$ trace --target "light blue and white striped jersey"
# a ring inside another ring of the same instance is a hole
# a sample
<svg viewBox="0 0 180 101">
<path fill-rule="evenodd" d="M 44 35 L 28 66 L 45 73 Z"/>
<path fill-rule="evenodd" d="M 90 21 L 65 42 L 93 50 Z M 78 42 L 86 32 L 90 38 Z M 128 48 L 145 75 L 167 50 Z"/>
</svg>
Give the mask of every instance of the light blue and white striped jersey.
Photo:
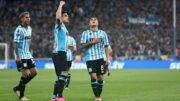
<svg viewBox="0 0 180 101">
<path fill-rule="evenodd" d="M 14 40 L 13 40 L 16 44 L 17 42 L 18 48 L 18 53 L 21 59 L 29 59 L 33 58 L 30 52 L 29 46 L 30 48 L 31 38 L 32 28 L 29 26 L 26 28 L 21 25 L 19 25 L 16 29 L 14 33 Z M 16 55 L 15 53 L 15 57 L 16 59 Z"/>
<path fill-rule="evenodd" d="M 98 32 L 94 32 L 90 30 L 87 30 L 83 32 L 82 35 L 81 40 L 81 44 L 85 44 L 91 41 L 92 41 L 93 38 L 101 38 L 102 40 L 102 41 L 91 46 L 87 47 L 86 47 L 85 51 L 86 61 L 91 60 L 95 60 L 99 59 L 104 58 L 104 53 L 105 55 L 104 50 L 105 45 L 107 48 L 109 45 L 108 37 L 107 36 L 106 32 L 105 32 L 101 30 L 96 31 Z"/>
<path fill-rule="evenodd" d="M 69 38 L 66 40 L 68 40 L 67 44 L 69 45 L 67 46 L 72 46 L 76 47 L 76 42 L 74 38 L 70 36 L 66 37 Z M 72 61 L 74 57 L 73 56 L 73 51 L 70 49 L 68 49 L 67 52 L 67 61 Z"/>
<path fill-rule="evenodd" d="M 66 53 L 67 49 L 67 35 L 68 31 L 63 23 L 61 24 L 58 25 L 58 24 L 55 25 L 54 34 L 55 40 L 54 44 L 54 48 L 53 52 L 55 52 L 55 53 L 59 51 L 65 51 Z"/>
</svg>

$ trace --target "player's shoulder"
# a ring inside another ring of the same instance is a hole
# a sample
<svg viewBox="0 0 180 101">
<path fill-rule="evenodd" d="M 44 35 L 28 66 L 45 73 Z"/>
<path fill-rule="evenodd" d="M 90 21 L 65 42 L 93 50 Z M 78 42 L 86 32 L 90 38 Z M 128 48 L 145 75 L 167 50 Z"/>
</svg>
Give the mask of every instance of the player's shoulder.
<svg viewBox="0 0 180 101">
<path fill-rule="evenodd" d="M 71 39 L 69 40 L 73 39 L 73 37 L 69 35 L 68 34 L 68 39 Z"/>
<path fill-rule="evenodd" d="M 107 34 L 106 33 L 105 31 L 100 29 L 99 32 Z"/>
<path fill-rule="evenodd" d="M 32 30 L 32 27 L 30 26 L 28 26 L 28 29 Z"/>
<path fill-rule="evenodd" d="M 59 24 L 56 23 L 54 27 L 57 28 L 59 27 Z"/>
<path fill-rule="evenodd" d="M 72 36 L 72 41 L 75 42 L 75 38 L 73 37 Z"/>
<path fill-rule="evenodd" d="M 90 30 L 87 30 L 83 31 L 83 34 L 87 34 L 90 33 Z"/>
<path fill-rule="evenodd" d="M 71 40 L 74 40 L 74 37 L 70 36 Z"/>
<path fill-rule="evenodd" d="M 23 27 L 20 25 L 18 25 L 15 30 L 15 32 L 19 32 L 23 30 Z"/>
<path fill-rule="evenodd" d="M 22 25 L 19 25 L 15 28 L 20 30 L 23 29 Z"/>
<path fill-rule="evenodd" d="M 104 30 L 99 30 L 100 33 L 104 35 L 108 35 L 107 34 Z"/>
<path fill-rule="evenodd" d="M 71 36 L 71 40 L 74 42 L 75 41 L 74 37 Z"/>
<path fill-rule="evenodd" d="M 16 30 L 24 30 L 24 27 L 22 25 L 18 25 L 16 28 Z M 28 29 L 32 30 L 31 26 L 27 26 Z"/>
<path fill-rule="evenodd" d="M 56 23 L 55 26 L 55 28 L 59 28 L 62 27 L 62 23 Z"/>
</svg>

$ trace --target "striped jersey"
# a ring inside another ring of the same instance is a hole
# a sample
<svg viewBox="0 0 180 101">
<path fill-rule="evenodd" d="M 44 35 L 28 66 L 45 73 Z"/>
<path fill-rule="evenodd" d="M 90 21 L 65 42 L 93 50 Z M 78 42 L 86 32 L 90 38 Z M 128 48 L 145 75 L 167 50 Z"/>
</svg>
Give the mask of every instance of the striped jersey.
<svg viewBox="0 0 180 101">
<path fill-rule="evenodd" d="M 29 46 L 30 48 L 31 38 L 32 28 L 29 26 L 26 28 L 21 25 L 19 25 L 16 29 L 14 33 L 14 40 L 13 40 L 16 44 L 17 42 L 18 48 L 18 53 L 20 57 L 20 59 L 29 59 L 33 58 L 30 52 Z M 16 58 L 16 53 L 15 56 Z"/>
<path fill-rule="evenodd" d="M 101 38 L 102 41 L 93 45 L 92 45 L 88 47 L 86 47 L 85 51 L 85 55 L 86 61 L 91 60 L 95 60 L 99 59 L 104 58 L 104 54 L 105 54 L 104 50 L 105 46 L 108 47 L 109 45 L 108 37 L 107 36 L 106 32 L 102 31 L 104 30 L 99 30 L 96 32 L 94 32 L 90 30 L 87 30 L 82 33 L 81 42 L 79 43 L 83 44 L 90 43 L 88 42 L 92 41 L 93 38 Z"/>
<path fill-rule="evenodd" d="M 76 42 L 74 38 L 70 36 L 66 37 L 68 38 L 67 41 L 68 39 L 67 44 L 68 46 L 72 46 L 76 47 Z M 73 51 L 70 49 L 68 49 L 67 52 L 67 61 L 72 61 L 74 57 L 73 56 Z"/>
<path fill-rule="evenodd" d="M 63 23 L 59 24 L 57 24 L 55 25 L 54 34 L 55 40 L 54 44 L 54 48 L 53 52 L 55 52 L 55 53 L 59 51 L 65 51 L 66 53 L 67 49 L 67 35 L 68 31 Z"/>
</svg>

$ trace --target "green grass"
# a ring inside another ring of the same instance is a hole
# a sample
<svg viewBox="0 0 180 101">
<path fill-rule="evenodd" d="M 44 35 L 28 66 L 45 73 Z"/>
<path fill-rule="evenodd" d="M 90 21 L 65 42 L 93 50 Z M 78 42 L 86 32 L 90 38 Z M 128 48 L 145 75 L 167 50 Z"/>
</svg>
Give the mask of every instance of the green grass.
<svg viewBox="0 0 180 101">
<path fill-rule="evenodd" d="M 105 84 L 102 96 L 103 101 L 180 101 L 180 71 L 178 70 L 113 70 L 110 77 L 105 76 Z M 54 81 L 56 77 L 55 76 L 54 70 L 38 70 L 38 74 L 36 78 L 31 81 L 27 86 L 25 95 L 32 100 L 30 101 L 50 101 L 50 98 L 52 94 L 53 87 Z M 66 101 L 94 101 L 94 97 L 92 93 L 92 91 L 90 87 L 90 80 L 86 70 L 73 70 L 72 73 L 72 78 L 70 86 L 70 90 L 66 90 L 64 91 L 64 95 L 66 99 Z M 18 101 L 18 99 L 12 90 L 13 86 L 14 86 L 18 83 L 20 74 L 14 70 L 9 69 L 7 70 L 0 70 L 0 101 Z"/>
</svg>

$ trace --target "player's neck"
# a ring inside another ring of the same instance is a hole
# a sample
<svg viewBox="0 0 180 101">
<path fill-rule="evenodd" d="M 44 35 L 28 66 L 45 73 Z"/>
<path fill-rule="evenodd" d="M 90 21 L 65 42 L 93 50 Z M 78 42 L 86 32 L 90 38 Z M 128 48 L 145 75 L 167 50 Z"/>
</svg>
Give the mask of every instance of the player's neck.
<svg viewBox="0 0 180 101">
<path fill-rule="evenodd" d="M 98 27 L 90 27 L 90 30 L 94 32 L 97 32 L 98 31 Z"/>
<path fill-rule="evenodd" d="M 28 24 L 22 23 L 21 24 L 22 26 L 26 28 L 28 27 Z"/>
</svg>

